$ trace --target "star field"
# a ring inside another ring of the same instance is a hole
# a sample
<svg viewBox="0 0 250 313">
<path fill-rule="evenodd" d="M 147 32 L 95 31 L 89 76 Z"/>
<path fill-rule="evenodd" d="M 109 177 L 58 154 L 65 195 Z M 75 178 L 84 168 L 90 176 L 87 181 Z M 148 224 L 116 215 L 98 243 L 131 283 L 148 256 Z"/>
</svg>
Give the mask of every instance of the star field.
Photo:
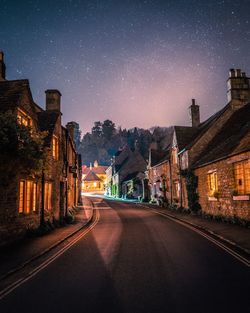
<svg viewBox="0 0 250 313">
<path fill-rule="evenodd" d="M 44 90 L 56 88 L 62 92 L 62 107 L 64 123 L 73 120 L 78 121 L 83 132 L 89 131 L 95 120 L 112 119 L 116 124 L 127 128 L 135 126 L 147 128 L 154 125 L 167 126 L 175 124 L 189 125 L 188 108 L 192 98 L 196 98 L 201 110 L 202 119 L 206 118 L 226 104 L 226 82 L 229 68 L 240 68 L 250 74 L 250 19 L 249 14 L 250 0 L 234 1 L 183 1 L 142 1 L 130 0 L 116 1 L 44 0 L 28 1 L 0 0 L 0 49 L 4 51 L 7 70 L 7 79 L 29 78 L 34 99 L 43 108 L 45 99 Z"/>
</svg>

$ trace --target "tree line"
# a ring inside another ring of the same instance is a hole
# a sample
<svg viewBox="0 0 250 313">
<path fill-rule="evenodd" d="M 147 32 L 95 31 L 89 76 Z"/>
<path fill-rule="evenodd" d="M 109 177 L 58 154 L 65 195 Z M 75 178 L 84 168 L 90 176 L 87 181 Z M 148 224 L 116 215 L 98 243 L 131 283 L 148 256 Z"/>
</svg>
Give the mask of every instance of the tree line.
<svg viewBox="0 0 250 313">
<path fill-rule="evenodd" d="M 172 131 L 172 127 L 153 127 L 149 129 L 144 129 L 135 127 L 127 130 L 126 128 L 117 127 L 111 120 L 107 119 L 102 122 L 100 121 L 96 121 L 91 129 L 91 132 L 88 132 L 81 137 L 80 125 L 76 123 L 75 134 L 75 139 L 77 151 L 82 155 L 82 163 L 88 165 L 96 160 L 102 165 L 110 165 L 111 159 L 120 148 L 127 144 L 132 149 L 138 149 L 144 158 L 148 159 L 148 151 L 152 142 L 158 142 L 158 148 L 163 149 L 167 147 L 170 141 Z"/>
</svg>

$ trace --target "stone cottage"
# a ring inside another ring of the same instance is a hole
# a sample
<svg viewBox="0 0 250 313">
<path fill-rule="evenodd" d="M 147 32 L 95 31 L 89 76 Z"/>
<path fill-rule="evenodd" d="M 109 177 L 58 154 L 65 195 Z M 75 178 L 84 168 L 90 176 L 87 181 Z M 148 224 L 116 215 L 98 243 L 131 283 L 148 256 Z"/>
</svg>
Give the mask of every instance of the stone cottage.
<svg viewBox="0 0 250 313">
<path fill-rule="evenodd" d="M 34 102 L 31 92 L 28 80 L 6 80 L 5 73 L 4 55 L 0 51 L 0 114 L 9 113 L 16 118 L 17 125 L 21 125 L 28 129 L 31 139 L 42 134 L 44 139 L 39 149 L 44 152 L 44 158 L 38 171 L 21 171 L 15 174 L 9 185 L 1 184 L 0 207 L 0 230 L 1 244 L 14 240 L 23 235 L 27 230 L 36 228 L 43 223 L 47 221 L 62 220 L 67 212 L 68 208 L 77 204 L 78 194 L 77 187 L 77 180 L 81 178 L 77 176 L 77 154 L 69 130 L 61 126 L 61 108 L 60 103 L 61 95 L 58 90 L 46 90 L 46 109 L 44 110 Z M 15 171 L 15 156 L 7 162 L 6 166 L 13 166 L 13 171 Z"/>
</svg>

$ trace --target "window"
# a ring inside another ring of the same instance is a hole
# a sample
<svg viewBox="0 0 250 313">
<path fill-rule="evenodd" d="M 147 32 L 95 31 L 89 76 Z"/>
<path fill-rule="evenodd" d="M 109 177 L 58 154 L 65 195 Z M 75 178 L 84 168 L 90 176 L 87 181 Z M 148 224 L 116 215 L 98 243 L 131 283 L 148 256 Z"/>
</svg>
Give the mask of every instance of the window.
<svg viewBox="0 0 250 313">
<path fill-rule="evenodd" d="M 234 168 L 235 186 L 236 192 L 240 195 L 250 194 L 250 160 L 246 160 L 244 161 L 238 162 L 234 164 Z"/>
<path fill-rule="evenodd" d="M 31 181 L 27 181 L 26 184 L 26 212 L 29 213 L 30 213 L 31 207 L 31 200 L 33 192 L 32 194 L 31 190 L 32 183 Z"/>
<path fill-rule="evenodd" d="M 19 205 L 18 212 L 21 213 L 30 213 L 32 209 L 32 211 L 36 211 L 37 209 L 37 183 L 34 182 L 30 180 L 21 180 L 19 184 Z"/>
<path fill-rule="evenodd" d="M 177 150 L 178 149 L 174 148 L 172 150 L 172 162 L 173 164 L 177 164 L 178 162 Z"/>
<path fill-rule="evenodd" d="M 17 119 L 19 123 L 25 126 L 33 127 L 32 126 L 32 120 L 27 114 L 22 111 L 23 110 L 18 109 L 17 112 Z"/>
<path fill-rule="evenodd" d="M 37 207 L 37 183 L 33 183 L 33 192 L 32 207 L 32 211 L 36 211 Z"/>
<path fill-rule="evenodd" d="M 25 181 L 20 181 L 19 188 L 19 213 L 23 213 L 24 211 L 24 193 Z"/>
<path fill-rule="evenodd" d="M 45 183 L 44 196 L 44 202 L 45 210 L 51 210 L 52 208 L 52 183 L 47 182 Z"/>
<path fill-rule="evenodd" d="M 173 184 L 173 198 L 177 199 L 179 198 L 180 186 L 179 182 L 177 181 L 176 180 Z"/>
<path fill-rule="evenodd" d="M 218 190 L 217 173 L 216 171 L 213 172 L 208 174 L 208 195 L 210 196 L 214 196 L 215 194 Z"/>
<path fill-rule="evenodd" d="M 53 134 L 52 143 L 52 155 L 55 160 L 58 160 L 58 150 L 59 152 L 58 147 L 58 138 L 54 135 Z"/>
</svg>

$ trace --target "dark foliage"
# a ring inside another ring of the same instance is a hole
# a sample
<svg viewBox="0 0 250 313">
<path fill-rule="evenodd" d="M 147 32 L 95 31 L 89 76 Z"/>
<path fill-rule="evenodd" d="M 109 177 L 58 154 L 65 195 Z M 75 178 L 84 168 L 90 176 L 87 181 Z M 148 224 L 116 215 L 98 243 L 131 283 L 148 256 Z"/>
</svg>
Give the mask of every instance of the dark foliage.
<svg viewBox="0 0 250 313">
<path fill-rule="evenodd" d="M 78 152 L 82 155 L 82 160 L 83 164 L 93 163 L 96 159 L 101 165 L 109 165 L 111 159 L 117 151 L 120 148 L 127 144 L 128 144 L 131 149 L 138 149 L 146 160 L 148 157 L 148 150 L 152 141 L 157 141 L 160 148 L 167 145 L 165 141 L 169 141 L 171 130 L 171 128 L 164 128 L 156 127 L 150 131 L 145 129 L 135 128 L 129 130 L 123 129 L 120 127 L 117 128 L 111 120 L 106 120 L 102 122 L 96 121 L 89 134 L 89 132 L 85 134 L 78 148 Z"/>
</svg>

